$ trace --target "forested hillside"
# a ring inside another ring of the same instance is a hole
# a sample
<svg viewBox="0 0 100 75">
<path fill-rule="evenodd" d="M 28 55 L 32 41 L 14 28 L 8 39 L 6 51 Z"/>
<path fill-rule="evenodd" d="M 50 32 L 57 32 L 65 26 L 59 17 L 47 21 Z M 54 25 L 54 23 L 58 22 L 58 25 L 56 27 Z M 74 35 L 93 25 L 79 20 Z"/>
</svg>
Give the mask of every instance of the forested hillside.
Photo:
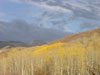
<svg viewBox="0 0 100 75">
<path fill-rule="evenodd" d="M 40 46 L 26 48 L 22 47 L 11 48 L 9 49 L 4 49 L 0 51 L 0 75 L 100 75 L 100 41 L 100 36 L 98 32 L 90 31 L 88 31 L 92 33 L 91 34 L 84 32 L 84 38 L 83 36 L 83 32 L 81 36 L 81 34 L 72 35 L 73 37 L 73 39 L 77 37 L 81 37 L 76 39 L 78 40 L 74 40 L 69 43 L 70 42 L 63 42 L 61 41 L 50 44 L 48 44 Z M 86 33 L 88 34 L 85 35 L 85 33 Z"/>
</svg>

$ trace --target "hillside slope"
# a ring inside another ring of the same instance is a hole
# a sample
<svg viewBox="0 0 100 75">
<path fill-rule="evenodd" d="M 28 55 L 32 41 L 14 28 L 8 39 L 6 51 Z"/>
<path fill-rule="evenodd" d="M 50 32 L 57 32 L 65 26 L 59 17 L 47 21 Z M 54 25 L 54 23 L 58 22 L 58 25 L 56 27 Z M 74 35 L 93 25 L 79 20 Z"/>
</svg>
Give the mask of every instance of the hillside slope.
<svg viewBox="0 0 100 75">
<path fill-rule="evenodd" d="M 65 37 L 54 41 L 50 42 L 50 44 L 60 42 L 64 43 L 69 42 L 75 41 L 76 40 L 81 39 L 85 37 L 89 38 L 90 37 L 94 34 L 97 33 L 99 36 L 100 34 L 100 28 L 98 28 L 98 29 L 86 31 L 87 32 L 82 32 L 68 36 Z"/>
<path fill-rule="evenodd" d="M 5 49 L 3 48 L 0 52 L 0 75 L 100 75 L 100 60 L 99 62 L 100 56 L 100 38 L 99 29 L 98 29 L 90 31 L 84 32 L 83 32 L 79 34 L 72 35 L 71 42 L 74 39 L 80 39 L 76 41 L 78 42 L 73 43 L 69 43 L 66 41 L 68 38 L 66 40 L 66 36 L 63 40 L 61 39 L 59 43 L 57 42 L 50 44 L 46 44 L 41 46 L 29 47 L 20 47 Z M 70 35 L 69 37 L 71 37 Z"/>
</svg>

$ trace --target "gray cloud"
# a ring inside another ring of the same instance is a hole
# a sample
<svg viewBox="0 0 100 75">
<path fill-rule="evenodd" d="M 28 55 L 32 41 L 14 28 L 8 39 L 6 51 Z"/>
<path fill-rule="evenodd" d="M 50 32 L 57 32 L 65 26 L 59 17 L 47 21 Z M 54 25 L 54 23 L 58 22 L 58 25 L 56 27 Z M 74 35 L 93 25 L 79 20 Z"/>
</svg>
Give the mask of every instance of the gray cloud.
<svg viewBox="0 0 100 75">
<path fill-rule="evenodd" d="M 60 38 L 61 38 L 70 34 L 73 34 L 69 32 L 66 32 L 59 30 L 51 28 L 45 28 L 34 24 L 30 24 L 23 20 L 14 20 L 10 22 L 0 21 L 0 40 L 5 41 L 20 41 L 29 42 L 33 40 L 40 40 L 49 41 L 54 40 Z"/>
<path fill-rule="evenodd" d="M 86 22 L 85 22 L 81 24 L 81 29 L 89 28 L 93 28 L 97 26 L 97 24 L 93 24 Z"/>
<path fill-rule="evenodd" d="M 99 27 L 100 27 L 99 23 L 97 24 L 92 22 L 93 20 L 95 21 L 100 20 L 100 1 L 98 0 L 12 0 L 20 3 L 21 2 L 25 2 L 37 5 L 38 6 L 48 8 L 48 9 L 44 9 L 38 14 L 32 14 L 32 12 L 35 12 L 30 8 L 22 8 L 21 11 L 25 14 L 10 14 L 11 16 L 15 16 L 17 18 L 23 17 L 28 16 L 30 16 L 30 19 L 27 17 L 28 21 L 29 19 L 31 23 L 35 23 L 34 24 L 30 24 L 23 20 L 14 20 L 10 22 L 2 21 L 0 21 L 0 40 L 9 41 L 20 41 L 29 42 L 33 40 L 40 40 L 49 41 L 53 40 L 66 36 L 73 33 L 71 33 L 72 30 L 69 28 L 73 27 L 72 26 L 68 26 L 68 24 L 70 25 L 74 22 L 77 27 L 76 29 L 82 31 L 94 28 Z M 75 20 L 76 20 L 81 24 L 78 28 L 78 26 Z M 50 11 L 49 9 L 52 9 L 55 11 Z M 88 21 L 89 19 L 89 23 Z M 68 32 L 65 32 L 66 31 Z"/>
<path fill-rule="evenodd" d="M 93 22 L 95 23 L 87 22 L 83 22 L 80 26 L 80 31 L 84 31 L 88 30 L 95 29 L 100 27 L 100 23 L 97 23 Z"/>
<path fill-rule="evenodd" d="M 98 19 L 100 19 L 100 0 L 17 0 L 15 1 L 29 2 L 35 4 L 39 5 L 37 6 L 49 7 L 47 8 L 51 7 L 53 9 L 54 8 L 55 10 L 58 9 L 53 7 L 60 7 L 60 8 L 72 11 L 74 16 L 77 17 L 82 17 L 90 19 L 95 19 L 93 20 Z M 61 9 L 58 10 L 61 11 Z M 16 0 L 12 0 L 14 1 Z"/>
<path fill-rule="evenodd" d="M 41 25 L 42 26 L 47 27 L 50 26 L 48 27 L 53 27 L 53 28 L 65 31 L 65 30 L 71 32 L 72 32 L 72 31 L 67 24 L 68 24 L 68 15 L 64 14 L 66 13 L 58 12 L 53 12 L 45 11 L 43 12 L 37 16 L 35 18 L 34 16 L 30 18 L 35 22 L 36 22 L 37 25 L 37 23 Z M 66 28 L 68 29 L 70 30 L 66 30 Z"/>
<path fill-rule="evenodd" d="M 89 29 L 99 27 L 98 25 L 100 24 L 100 23 L 96 24 L 95 21 L 99 21 L 100 19 L 100 1 L 98 0 L 12 0 L 14 1 L 25 2 L 29 3 L 34 4 L 41 7 L 47 7 L 48 9 L 48 10 L 42 9 L 45 10 L 40 12 L 42 13 L 36 17 L 31 17 L 32 20 L 41 26 L 43 26 L 49 24 L 49 26 L 52 26 L 56 28 L 56 29 L 65 30 L 66 30 L 65 28 L 69 29 L 68 31 L 71 31 L 70 28 L 68 28 L 68 24 L 70 24 L 77 20 L 78 21 L 79 19 L 79 23 L 81 19 L 80 27 L 81 25 L 80 30 L 80 31 L 86 29 L 84 28 Z M 56 10 L 57 8 L 58 7 L 59 7 L 63 9 L 63 8 L 67 10 L 68 10 L 72 11 L 68 13 L 60 9 L 58 9 L 59 11 L 60 12 L 56 11 L 58 12 L 54 11 L 54 12 L 49 10 L 49 9 L 53 8 L 52 9 Z M 87 20 L 87 22 L 84 21 Z M 92 22 L 93 20 L 94 22 L 94 23 Z M 50 6 L 51 8 L 49 8 Z M 88 21 L 89 19 L 89 23 Z"/>
<path fill-rule="evenodd" d="M 2 21 L 7 19 L 5 17 L 8 15 L 6 13 L 2 12 L 0 12 L 0 20 Z"/>
</svg>

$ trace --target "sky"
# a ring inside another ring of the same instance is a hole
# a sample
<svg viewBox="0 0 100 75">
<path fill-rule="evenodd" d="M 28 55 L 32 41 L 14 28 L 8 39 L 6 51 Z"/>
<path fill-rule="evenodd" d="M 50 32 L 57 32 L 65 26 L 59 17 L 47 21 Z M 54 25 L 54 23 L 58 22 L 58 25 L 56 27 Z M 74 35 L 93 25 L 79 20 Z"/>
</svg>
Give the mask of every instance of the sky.
<svg viewBox="0 0 100 75">
<path fill-rule="evenodd" d="M 34 40 L 37 40 L 50 41 L 65 37 L 66 36 L 77 33 L 93 29 L 98 28 L 100 27 L 100 0 L 0 0 L 0 41 L 17 41 L 26 42 L 30 42 Z"/>
</svg>

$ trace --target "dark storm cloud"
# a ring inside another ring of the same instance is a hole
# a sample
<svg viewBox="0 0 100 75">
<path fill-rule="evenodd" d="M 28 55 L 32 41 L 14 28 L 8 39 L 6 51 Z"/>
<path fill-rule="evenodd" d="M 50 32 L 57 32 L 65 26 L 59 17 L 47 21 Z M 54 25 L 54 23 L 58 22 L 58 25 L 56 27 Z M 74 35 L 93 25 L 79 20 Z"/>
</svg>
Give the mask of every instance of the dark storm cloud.
<svg viewBox="0 0 100 75">
<path fill-rule="evenodd" d="M 26 21 L 22 20 L 14 20 L 10 22 L 0 21 L 0 40 L 5 41 L 20 41 L 29 42 L 33 40 L 40 40 L 49 41 L 57 39 L 65 36 L 71 34 L 70 32 L 66 32 L 59 30 L 51 28 L 46 28 L 36 25 L 32 24 L 28 24 Z"/>
</svg>

